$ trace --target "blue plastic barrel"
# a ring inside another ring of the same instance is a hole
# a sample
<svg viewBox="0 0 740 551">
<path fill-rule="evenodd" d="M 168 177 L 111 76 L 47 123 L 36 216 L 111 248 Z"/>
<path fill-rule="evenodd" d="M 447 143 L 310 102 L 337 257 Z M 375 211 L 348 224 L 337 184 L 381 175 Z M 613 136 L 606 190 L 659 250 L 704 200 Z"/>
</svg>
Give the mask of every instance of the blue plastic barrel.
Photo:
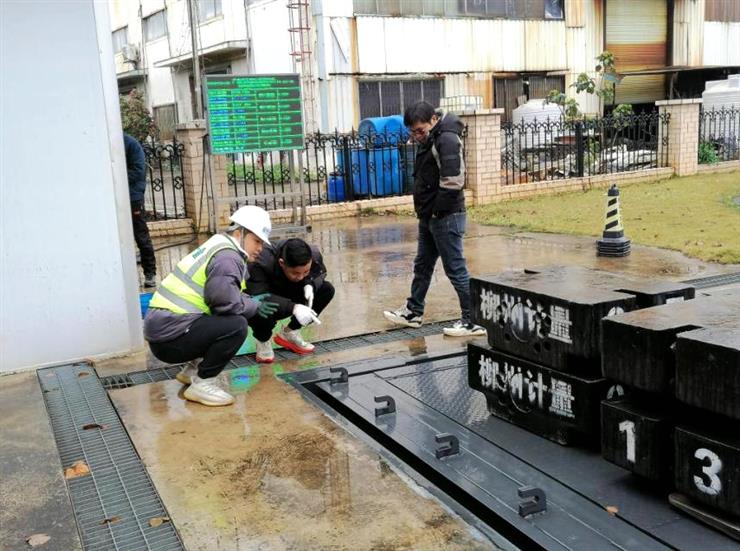
<svg viewBox="0 0 740 551">
<path fill-rule="evenodd" d="M 400 167 L 398 147 L 383 147 L 372 149 L 357 149 L 352 151 L 352 164 L 359 166 L 359 172 L 353 175 L 353 189 L 356 196 L 366 196 L 371 195 L 377 197 L 396 194 L 400 194 L 401 190 L 402 176 Z"/>
<path fill-rule="evenodd" d="M 345 200 L 345 190 L 344 177 L 341 175 L 330 175 L 328 181 L 328 202 L 340 202 Z"/>
<path fill-rule="evenodd" d="M 359 124 L 358 133 L 361 136 L 377 136 L 376 141 L 377 145 L 385 145 L 392 144 L 397 145 L 404 142 L 408 139 L 408 132 L 403 123 L 403 118 L 400 114 L 386 117 L 375 117 L 363 119 Z"/>
<path fill-rule="evenodd" d="M 362 147 L 353 147 L 350 153 L 351 171 L 344 168 L 345 161 L 344 152 L 337 151 L 337 169 L 345 175 L 352 173 L 352 185 L 355 197 L 361 197 L 372 196 L 379 197 L 401 193 L 403 178 L 401 171 L 399 152 L 399 147 L 407 141 L 408 133 L 403 123 L 403 118 L 400 114 L 395 116 L 367 118 L 362 120 L 359 125 L 358 134 L 366 140 L 361 140 Z"/>
</svg>

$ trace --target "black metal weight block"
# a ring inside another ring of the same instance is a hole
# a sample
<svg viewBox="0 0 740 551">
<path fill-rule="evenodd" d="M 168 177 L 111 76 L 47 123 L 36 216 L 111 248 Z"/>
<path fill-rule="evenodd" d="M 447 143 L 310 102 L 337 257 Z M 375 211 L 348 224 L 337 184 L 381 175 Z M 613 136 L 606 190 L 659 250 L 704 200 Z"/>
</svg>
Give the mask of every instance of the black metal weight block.
<svg viewBox="0 0 740 551">
<path fill-rule="evenodd" d="M 459 439 L 454 435 L 447 433 L 441 433 L 436 435 L 435 436 L 435 442 L 440 445 L 435 449 L 435 456 L 437 459 L 441 459 L 445 457 L 457 455 L 460 453 L 459 444 Z"/>
<path fill-rule="evenodd" d="M 517 489 L 517 494 L 521 499 L 518 509 L 519 515 L 523 517 L 546 511 L 547 505 L 546 494 L 542 489 L 530 486 L 523 486 Z"/>
<path fill-rule="evenodd" d="M 337 367 L 333 367 L 329 369 L 331 374 L 337 376 L 330 378 L 330 385 L 334 385 L 348 382 L 348 372 L 346 368 Z"/>
<path fill-rule="evenodd" d="M 740 310 L 738 310 L 738 325 L 735 329 L 721 327 L 695 330 L 678 335 L 676 343 L 676 396 L 682 402 L 736 419 L 740 421 Z"/>
<path fill-rule="evenodd" d="M 733 515 L 740 515 L 740 424 L 734 423 L 707 436 L 707 431 L 700 431 L 682 426 L 677 427 L 675 433 L 675 484 L 678 491 L 701 503 Z"/>
<path fill-rule="evenodd" d="M 645 408 L 638 405 L 631 399 L 605 400 L 601 406 L 601 432 L 602 456 L 607 460 L 649 480 L 666 482 L 672 472 L 674 451 L 672 445 L 674 422 L 669 414 Z"/>
<path fill-rule="evenodd" d="M 468 383 L 470 387 L 481 392 L 485 395 L 490 413 L 542 436 L 562 444 L 572 444 L 577 440 L 598 435 L 600 402 L 609 394 L 610 384 L 601 377 L 584 378 L 565 373 L 469 343 L 468 348 Z"/>
<path fill-rule="evenodd" d="M 729 292 L 708 297 L 701 296 L 689 301 L 672 303 L 604 318 L 602 322 L 602 370 L 605 377 L 635 388 L 651 392 L 672 393 L 676 372 L 676 357 L 674 345 L 679 334 L 705 327 L 740 327 L 740 292 Z"/>
<path fill-rule="evenodd" d="M 375 408 L 375 416 L 376 418 L 383 415 L 396 412 L 396 405 L 395 401 L 392 397 L 387 395 L 381 396 L 374 396 L 374 402 L 380 404 L 385 404 Z"/>
<path fill-rule="evenodd" d="M 674 300 L 692 299 L 695 289 L 686 285 L 660 281 L 634 281 L 618 275 L 579 267 L 551 267 L 539 271 L 507 272 L 490 277 L 471 279 L 472 315 L 473 321 L 487 328 L 489 344 L 495 348 L 557 369 L 574 373 L 599 374 L 599 366 L 592 361 L 600 357 L 601 337 L 601 321 L 603 317 Z"/>
</svg>

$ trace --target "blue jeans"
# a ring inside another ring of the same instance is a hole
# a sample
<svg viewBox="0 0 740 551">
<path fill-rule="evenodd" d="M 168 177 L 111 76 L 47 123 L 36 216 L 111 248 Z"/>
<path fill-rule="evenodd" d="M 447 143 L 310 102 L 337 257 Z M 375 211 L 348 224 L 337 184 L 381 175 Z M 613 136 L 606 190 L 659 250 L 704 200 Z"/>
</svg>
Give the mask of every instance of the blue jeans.
<svg viewBox="0 0 740 551">
<path fill-rule="evenodd" d="M 437 259 L 441 257 L 444 271 L 457 293 L 461 310 L 461 320 L 465 323 L 470 322 L 470 299 L 469 274 L 463 252 L 463 240 L 466 224 L 466 212 L 448 214 L 442 218 L 420 219 L 417 254 L 414 263 L 414 275 L 411 288 L 411 295 L 407 300 L 407 308 L 417 315 L 423 315 L 425 304 L 425 298 L 429 288 Z"/>
</svg>

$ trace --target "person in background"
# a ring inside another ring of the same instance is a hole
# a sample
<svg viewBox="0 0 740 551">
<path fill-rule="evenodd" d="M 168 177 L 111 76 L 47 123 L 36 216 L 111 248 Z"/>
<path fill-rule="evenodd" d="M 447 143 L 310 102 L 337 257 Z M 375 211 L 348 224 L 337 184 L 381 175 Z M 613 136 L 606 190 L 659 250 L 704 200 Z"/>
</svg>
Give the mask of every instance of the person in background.
<svg viewBox="0 0 740 551">
<path fill-rule="evenodd" d="M 461 136 L 464 128 L 462 121 L 453 114 L 436 111 L 430 103 L 420 101 L 407 108 L 404 115 L 404 122 L 414 140 L 419 143 L 415 160 L 413 197 L 415 210 L 418 220 L 418 245 L 413 267 L 413 277 L 410 295 L 404 305 L 396 310 L 383 312 L 385 318 L 395 324 L 418 328 L 422 325 L 426 297 L 438 258 L 441 258 L 444 271 L 457 293 L 461 311 L 461 318 L 451 326 L 443 329 L 444 334 L 450 336 L 477 336 L 485 334 L 485 329 L 471 322 L 470 314 L 471 302 L 469 282 L 470 278 L 463 250 L 463 238 L 466 226 L 466 214 L 463 190 L 465 177 Z"/>
<path fill-rule="evenodd" d="M 230 217 L 232 224 L 224 234 L 216 234 L 181 260 L 170 274 L 163 279 L 151 300 L 144 322 L 144 335 L 154 356 L 162 361 L 175 364 L 189 362 L 175 378 L 188 386 L 183 393 L 187 400 L 210 406 L 222 406 L 232 404 L 235 398 L 217 385 L 215 379 L 237 352 L 246 339 L 248 331 L 248 320 L 256 316 L 269 317 L 277 311 L 277 304 L 268 301 L 266 296 L 251 296 L 246 293 L 248 274 L 247 261 L 259 257 L 264 245 L 268 245 L 271 226 L 269 214 L 257 206 L 243 206 Z"/>
<path fill-rule="evenodd" d="M 156 286 L 156 262 L 154 249 L 144 216 L 144 195 L 146 187 L 146 164 L 144 151 L 140 143 L 130 135 L 123 133 L 124 142 L 133 228 L 135 241 L 140 252 L 141 263 L 144 275 L 144 287 L 151 288 Z"/>
<path fill-rule="evenodd" d="M 273 248 L 265 249 L 251 268 L 250 287 L 255 293 L 269 293 L 271 301 L 278 304 L 278 309 L 272 316 L 265 318 L 252 318 L 250 322 L 256 341 L 256 362 L 269 363 L 274 360 L 274 354 L 270 340 L 275 326 L 279 320 L 291 317 L 289 324 L 274 336 L 275 343 L 298 354 L 308 354 L 314 351 L 314 345 L 304 339 L 301 334 L 301 328 L 313 322 L 320 323 L 318 318 L 334 297 L 335 289 L 326 279 L 327 272 L 320 251 L 301 239 L 292 238 L 277 243 Z"/>
</svg>

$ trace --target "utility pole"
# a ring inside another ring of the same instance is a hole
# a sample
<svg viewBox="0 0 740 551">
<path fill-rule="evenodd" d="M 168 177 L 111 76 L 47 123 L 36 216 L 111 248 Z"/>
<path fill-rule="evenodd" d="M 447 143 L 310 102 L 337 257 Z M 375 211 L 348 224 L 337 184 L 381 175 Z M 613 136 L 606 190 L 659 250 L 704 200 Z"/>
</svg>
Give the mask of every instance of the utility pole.
<svg viewBox="0 0 740 551">
<path fill-rule="evenodd" d="M 198 53 L 199 53 L 198 42 L 197 38 L 198 34 L 198 29 L 197 12 L 195 11 L 194 0 L 187 0 L 187 5 L 193 56 L 193 65 L 194 83 L 196 99 L 196 113 L 194 113 L 194 119 L 199 119 L 203 118 L 202 94 L 200 68 Z"/>
</svg>

